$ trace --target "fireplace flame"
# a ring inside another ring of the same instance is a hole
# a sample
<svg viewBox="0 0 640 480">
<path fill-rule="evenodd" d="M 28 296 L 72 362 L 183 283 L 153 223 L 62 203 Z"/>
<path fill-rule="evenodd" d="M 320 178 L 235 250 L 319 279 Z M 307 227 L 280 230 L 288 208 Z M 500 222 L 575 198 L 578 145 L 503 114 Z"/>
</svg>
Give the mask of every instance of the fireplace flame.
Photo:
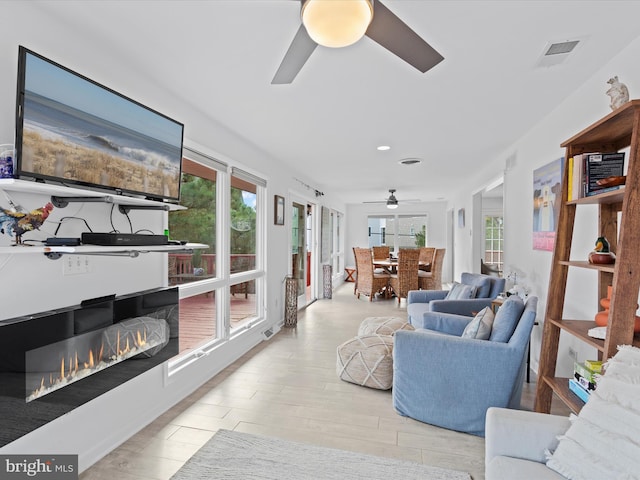
<svg viewBox="0 0 640 480">
<path fill-rule="evenodd" d="M 124 332 L 121 339 L 121 330 L 117 329 L 115 351 L 110 351 L 103 340 L 100 345 L 94 348 L 89 347 L 84 355 L 76 350 L 67 360 L 63 354 L 60 359 L 59 374 L 49 373 L 48 380 L 43 376 L 38 387 L 27 397 L 27 401 L 33 400 L 60 388 L 140 353 L 153 345 L 147 346 L 147 332 L 145 327 L 133 332 Z M 86 362 L 80 359 L 87 358 Z M 124 348 L 120 347 L 124 342 Z"/>
</svg>

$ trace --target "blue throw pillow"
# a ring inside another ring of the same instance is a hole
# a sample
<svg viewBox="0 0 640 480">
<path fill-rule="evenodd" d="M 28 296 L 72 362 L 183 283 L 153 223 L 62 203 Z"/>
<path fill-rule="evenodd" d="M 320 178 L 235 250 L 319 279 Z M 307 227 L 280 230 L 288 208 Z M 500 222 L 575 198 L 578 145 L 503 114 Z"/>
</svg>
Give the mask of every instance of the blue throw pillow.
<svg viewBox="0 0 640 480">
<path fill-rule="evenodd" d="M 525 308 L 523 300 L 518 295 L 512 295 L 500 306 L 495 316 L 489 340 L 492 341 L 505 343 L 509 341 L 514 331 Z"/>
<path fill-rule="evenodd" d="M 489 339 L 494 319 L 494 314 L 490 307 L 483 308 L 465 328 L 461 336 L 463 338 L 469 338 L 483 340 Z"/>
<path fill-rule="evenodd" d="M 464 284 L 473 286 L 476 289 L 474 298 L 488 298 L 491 291 L 491 279 L 484 275 L 465 272 L 461 274 L 461 282 Z"/>
<path fill-rule="evenodd" d="M 466 285 L 456 282 L 454 282 L 451 288 L 447 294 L 444 300 L 452 300 L 467 299 L 474 298 L 476 289 L 470 285 Z"/>
</svg>

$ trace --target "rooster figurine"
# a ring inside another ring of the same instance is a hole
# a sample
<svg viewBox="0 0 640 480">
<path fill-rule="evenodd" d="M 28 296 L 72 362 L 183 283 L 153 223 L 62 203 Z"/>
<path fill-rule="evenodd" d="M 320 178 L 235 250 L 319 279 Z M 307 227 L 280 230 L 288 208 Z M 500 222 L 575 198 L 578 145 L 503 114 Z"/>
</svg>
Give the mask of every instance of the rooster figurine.
<svg viewBox="0 0 640 480">
<path fill-rule="evenodd" d="M 9 210 L 0 207 L 0 232 L 15 237 L 16 246 L 22 244 L 22 235 L 27 232 L 39 229 L 48 217 L 54 206 L 50 202 L 42 207 L 31 211 L 28 213 Z"/>
</svg>

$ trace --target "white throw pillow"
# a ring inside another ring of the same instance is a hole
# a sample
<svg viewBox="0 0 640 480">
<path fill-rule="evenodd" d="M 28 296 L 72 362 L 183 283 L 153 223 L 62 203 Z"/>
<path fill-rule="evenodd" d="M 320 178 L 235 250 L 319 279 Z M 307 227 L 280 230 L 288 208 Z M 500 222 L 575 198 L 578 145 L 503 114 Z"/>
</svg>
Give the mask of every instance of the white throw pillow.
<svg viewBox="0 0 640 480">
<path fill-rule="evenodd" d="M 560 439 L 559 444 L 554 453 L 548 456 L 547 466 L 569 479 L 587 479 L 591 478 L 625 480 L 638 479 L 640 471 L 640 349 L 629 346 L 621 346 L 618 353 L 607 362 L 604 375 L 599 379 L 597 387 L 577 417 L 571 416 L 572 425 Z"/>
<path fill-rule="evenodd" d="M 489 339 L 494 319 L 494 314 L 490 307 L 486 307 L 479 312 L 478 312 L 474 318 L 465 328 L 461 336 L 463 338 L 470 338 L 484 340 Z"/>
<path fill-rule="evenodd" d="M 462 284 L 458 282 L 454 282 L 445 299 L 448 300 L 454 300 L 474 298 L 475 297 L 476 287 L 474 286 Z"/>
</svg>

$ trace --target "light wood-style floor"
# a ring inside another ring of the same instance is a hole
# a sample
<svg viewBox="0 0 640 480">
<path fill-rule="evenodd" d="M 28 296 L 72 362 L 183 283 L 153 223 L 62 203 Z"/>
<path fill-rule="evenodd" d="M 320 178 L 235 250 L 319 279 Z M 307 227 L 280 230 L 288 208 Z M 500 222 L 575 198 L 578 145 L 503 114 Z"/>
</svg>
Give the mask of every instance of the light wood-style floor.
<svg viewBox="0 0 640 480">
<path fill-rule="evenodd" d="M 221 428 L 287 439 L 347 450 L 408 460 L 468 472 L 475 480 L 484 479 L 484 439 L 439 428 L 399 416 L 392 407 L 391 392 L 374 390 L 341 381 L 336 375 L 336 346 L 355 335 L 362 319 L 368 316 L 407 315 L 404 300 L 399 308 L 395 299 L 368 301 L 367 296 L 357 300 L 353 294 L 353 284 L 346 284 L 335 290 L 332 300 L 319 300 L 299 314 L 297 328 L 287 328 L 255 348 L 203 386 L 198 391 L 167 412 L 81 475 L 81 480 L 129 480 L 168 479 L 206 442 Z M 525 385 L 523 408 L 531 408 L 536 388 L 534 383 Z M 556 407 L 554 413 L 567 414 L 563 407 Z"/>
</svg>

